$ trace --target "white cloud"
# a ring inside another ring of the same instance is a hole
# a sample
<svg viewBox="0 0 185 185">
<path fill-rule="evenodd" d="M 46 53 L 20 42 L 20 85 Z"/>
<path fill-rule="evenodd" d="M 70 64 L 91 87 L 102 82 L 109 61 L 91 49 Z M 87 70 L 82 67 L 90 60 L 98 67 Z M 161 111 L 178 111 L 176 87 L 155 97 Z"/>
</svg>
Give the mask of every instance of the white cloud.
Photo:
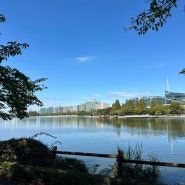
<svg viewBox="0 0 185 185">
<path fill-rule="evenodd" d="M 124 99 L 133 98 L 139 98 L 143 96 L 149 96 L 152 94 L 149 92 L 110 92 L 107 94 L 111 95 L 112 98 L 126 98 Z"/>
<path fill-rule="evenodd" d="M 92 96 L 97 97 L 101 97 L 101 95 L 99 94 L 95 94 Z"/>
<path fill-rule="evenodd" d="M 160 68 L 164 68 L 164 64 L 162 63 L 158 64 L 157 63 L 156 68 L 162 69 Z"/>
<path fill-rule="evenodd" d="M 93 59 L 93 57 L 89 56 L 79 56 L 81 57 L 76 57 L 75 60 L 79 63 L 83 63 L 89 61 Z"/>
</svg>

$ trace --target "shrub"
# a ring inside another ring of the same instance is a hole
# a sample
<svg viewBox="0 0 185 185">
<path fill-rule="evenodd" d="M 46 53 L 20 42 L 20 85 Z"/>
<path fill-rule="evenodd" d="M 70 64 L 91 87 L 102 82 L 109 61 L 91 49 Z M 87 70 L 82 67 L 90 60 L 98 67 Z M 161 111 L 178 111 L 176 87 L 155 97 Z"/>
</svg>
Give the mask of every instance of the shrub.
<svg viewBox="0 0 185 185">
<path fill-rule="evenodd" d="M 9 140 L 0 142 L 0 150 L 9 150 L 13 153 L 4 154 L 0 155 L 0 162 L 16 162 L 22 164 L 45 167 L 51 167 L 51 159 L 50 154 L 49 156 L 50 151 L 48 147 L 46 145 L 39 141 L 35 139 L 31 138 L 26 138 L 14 139 L 14 138 Z M 88 170 L 85 164 L 82 160 L 79 160 L 74 158 L 62 157 L 57 155 L 56 158 L 56 168 L 66 170 L 70 170 L 84 172 L 88 172 Z M 27 154 L 25 154 L 29 152 L 45 154 L 49 154 L 48 155 L 43 155 L 43 156 Z"/>
<path fill-rule="evenodd" d="M 21 185 L 52 185 L 104 185 L 104 178 L 98 175 L 93 175 L 86 173 L 75 171 L 66 171 L 47 168 L 44 168 L 25 165 L 21 165 L 17 163 L 12 163 L 8 162 L 10 163 L 1 163 L 0 166 L 0 184 L 3 185 Z"/>
<path fill-rule="evenodd" d="M 86 172 L 87 174 L 88 170 L 88 169 L 84 162 L 84 161 L 78 159 L 65 157 L 57 156 L 56 161 L 56 168 L 58 169 L 67 170 L 71 170 L 81 172 Z"/>
<path fill-rule="evenodd" d="M 0 162 L 9 161 L 13 162 L 17 162 L 21 164 L 26 164 L 38 166 L 46 166 L 50 165 L 48 156 L 44 156 L 40 157 L 37 155 L 33 155 L 25 154 L 30 152 L 37 153 L 44 153 L 49 154 L 49 150 L 47 146 L 41 142 L 37 140 L 30 138 L 24 138 L 16 139 L 14 138 L 9 140 L 0 142 L 0 150 L 7 150 L 12 152 L 8 154 L 5 153 L 0 156 Z"/>
</svg>

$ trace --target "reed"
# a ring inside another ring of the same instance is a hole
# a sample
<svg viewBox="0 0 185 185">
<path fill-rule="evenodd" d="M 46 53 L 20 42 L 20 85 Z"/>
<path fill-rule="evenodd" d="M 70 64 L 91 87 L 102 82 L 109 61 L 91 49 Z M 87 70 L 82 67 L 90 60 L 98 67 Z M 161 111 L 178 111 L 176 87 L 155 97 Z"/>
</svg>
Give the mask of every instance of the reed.
<svg viewBox="0 0 185 185">
<path fill-rule="evenodd" d="M 165 184 L 161 179 L 161 174 L 160 170 L 158 166 L 154 166 L 139 164 L 123 163 L 123 178 L 121 179 L 114 180 L 114 183 L 111 184 L 128 184 L 132 185 L 137 184 L 143 185 L 147 184 L 154 185 L 165 185 Z M 121 149 L 119 146 L 116 151 L 123 150 L 124 152 L 124 159 L 135 160 L 148 160 L 152 162 L 157 162 L 158 160 L 156 159 L 158 158 L 153 155 L 148 155 L 147 158 L 143 159 L 142 156 L 142 144 L 136 144 L 136 146 L 134 147 L 128 146 L 128 148 L 123 147 L 123 149 Z M 111 176 L 114 178 L 116 178 L 118 167 L 116 163 L 115 164 L 111 166 Z"/>
</svg>

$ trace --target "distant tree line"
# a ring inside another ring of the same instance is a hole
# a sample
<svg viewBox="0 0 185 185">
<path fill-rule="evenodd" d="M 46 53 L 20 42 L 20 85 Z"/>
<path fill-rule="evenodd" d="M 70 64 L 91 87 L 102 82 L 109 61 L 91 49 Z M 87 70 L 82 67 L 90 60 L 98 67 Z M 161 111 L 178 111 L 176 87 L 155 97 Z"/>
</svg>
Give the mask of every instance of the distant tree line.
<svg viewBox="0 0 185 185">
<path fill-rule="evenodd" d="M 126 101 L 126 103 L 121 105 L 118 99 L 117 101 L 116 99 L 115 103 L 112 104 L 111 113 L 111 114 L 116 115 L 141 115 L 146 114 L 155 115 L 159 115 L 176 114 L 181 114 L 185 113 L 185 110 L 182 103 L 176 102 L 171 102 L 171 104 L 167 105 L 163 105 L 155 102 L 155 100 L 152 100 L 151 103 L 150 108 L 148 108 L 144 100 L 140 99 L 139 101 L 139 99 L 135 101 L 131 100 Z"/>
</svg>

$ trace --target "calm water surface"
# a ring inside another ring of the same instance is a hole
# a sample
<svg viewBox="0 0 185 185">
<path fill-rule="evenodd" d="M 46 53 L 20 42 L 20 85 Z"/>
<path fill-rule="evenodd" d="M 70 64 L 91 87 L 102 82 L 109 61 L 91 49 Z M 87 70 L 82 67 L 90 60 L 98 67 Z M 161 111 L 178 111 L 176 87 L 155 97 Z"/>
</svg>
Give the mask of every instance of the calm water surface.
<svg viewBox="0 0 185 185">
<path fill-rule="evenodd" d="M 147 159 L 147 156 L 151 154 L 158 157 L 156 158 L 163 162 L 185 163 L 185 118 L 168 118 L 146 119 L 148 118 L 140 119 L 105 119 L 77 117 L 62 116 L 60 117 L 32 117 L 24 120 L 14 119 L 10 121 L 6 121 L 0 120 L 0 132 L 1 140 L 6 140 L 11 138 L 30 137 L 38 133 L 43 132 L 50 134 L 57 138 L 50 137 L 46 135 L 41 135 L 36 138 L 49 145 L 57 145 L 58 150 L 62 150 L 83 152 L 106 153 L 115 154 L 117 147 L 127 148 L 129 146 L 135 147 L 137 144 L 142 145 L 142 156 Z M 181 184 L 185 184 L 185 169 L 169 168 L 165 167 L 161 168 L 163 177 L 166 182 L 175 182 Z M 85 161 L 88 165 L 97 164 L 101 164 L 105 167 L 108 165 L 113 163 L 112 159 L 105 159 L 107 160 L 96 158 L 86 157 Z"/>
</svg>

